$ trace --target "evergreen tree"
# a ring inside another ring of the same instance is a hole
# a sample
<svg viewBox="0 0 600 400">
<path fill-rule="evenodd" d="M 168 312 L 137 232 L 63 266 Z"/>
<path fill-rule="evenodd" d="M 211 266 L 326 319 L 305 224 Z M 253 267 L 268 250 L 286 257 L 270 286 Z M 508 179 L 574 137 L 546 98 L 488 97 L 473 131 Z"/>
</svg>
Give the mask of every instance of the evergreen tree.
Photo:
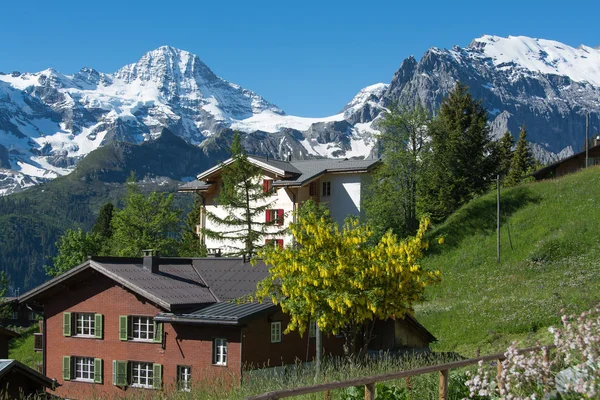
<svg viewBox="0 0 600 400">
<path fill-rule="evenodd" d="M 249 161 L 246 154 L 241 145 L 239 134 L 235 132 L 231 147 L 231 157 L 234 161 L 227 165 L 222 165 L 221 174 L 222 183 L 221 191 L 217 199 L 218 206 L 222 207 L 227 211 L 227 215 L 223 217 L 206 210 L 207 219 L 222 229 L 217 230 L 203 229 L 203 234 L 208 238 L 222 242 L 226 248 L 225 254 L 229 256 L 255 255 L 257 250 L 263 247 L 262 240 L 269 234 L 275 235 L 284 232 L 283 227 L 277 228 L 277 221 L 265 222 L 265 211 L 269 209 L 272 203 L 271 199 L 272 193 L 263 189 L 262 170 Z"/>
<path fill-rule="evenodd" d="M 498 141 L 497 145 L 498 151 L 498 172 L 502 178 L 506 177 L 509 172 L 512 159 L 514 143 L 514 139 L 510 131 L 506 131 L 502 138 Z"/>
<path fill-rule="evenodd" d="M 375 231 L 374 239 L 378 240 L 386 231 L 390 229 L 401 238 L 415 233 L 419 225 L 417 205 L 424 170 L 423 155 L 428 149 L 428 133 L 429 119 L 425 110 L 418 106 L 413 110 L 400 109 L 394 104 L 384 115 L 383 119 L 379 126 L 383 132 L 379 138 L 383 163 L 374 174 L 373 182 L 368 188 L 369 194 L 365 200 L 366 214 L 370 224 Z"/>
<path fill-rule="evenodd" d="M 101 208 L 95 223 L 92 228 L 92 232 L 105 239 L 110 239 L 113 233 L 111 225 L 114 211 L 114 206 L 110 201 Z"/>
<path fill-rule="evenodd" d="M 424 196 L 421 203 L 434 221 L 441 221 L 475 196 L 487 190 L 494 175 L 497 171 L 497 153 L 487 126 L 487 112 L 482 106 L 480 101 L 474 100 L 468 91 L 467 86 L 457 83 L 455 88 L 443 101 L 431 128 L 431 151 L 426 159 Z"/>
<path fill-rule="evenodd" d="M 179 255 L 182 257 L 205 257 L 207 254 L 207 250 L 205 245 L 201 238 L 197 233 L 196 228 L 200 221 L 202 206 L 202 200 L 200 195 L 195 195 L 194 205 L 192 209 L 188 214 L 185 221 L 185 225 L 183 229 L 180 246 L 179 247 Z"/>
<path fill-rule="evenodd" d="M 504 183 L 507 187 L 515 186 L 522 182 L 526 174 L 531 173 L 535 164 L 526 139 L 526 127 L 523 125 L 520 131 L 519 137 L 513 156 L 509 172 Z"/>
<path fill-rule="evenodd" d="M 162 256 L 174 256 L 178 254 L 177 249 L 178 242 L 176 238 L 179 227 L 179 220 L 181 211 L 175 208 L 173 194 L 169 194 L 153 192 L 147 197 L 142 194 L 133 182 L 129 181 L 125 205 L 123 209 L 115 211 L 112 219 L 113 239 L 112 254 L 120 256 L 137 257 L 146 249 L 154 249 Z"/>
</svg>

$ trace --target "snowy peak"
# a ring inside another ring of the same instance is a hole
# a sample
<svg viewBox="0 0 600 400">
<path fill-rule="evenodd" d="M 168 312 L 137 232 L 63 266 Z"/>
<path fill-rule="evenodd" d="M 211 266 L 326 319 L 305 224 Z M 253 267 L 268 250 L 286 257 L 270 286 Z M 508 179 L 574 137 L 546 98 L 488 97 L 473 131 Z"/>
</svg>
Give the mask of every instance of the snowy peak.
<svg viewBox="0 0 600 400">
<path fill-rule="evenodd" d="M 506 69 L 516 66 L 523 70 L 539 73 L 565 76 L 576 82 L 587 82 L 595 86 L 600 86 L 600 49 L 582 45 L 576 48 L 552 40 L 538 39 L 521 36 L 510 36 L 506 38 L 489 35 L 485 35 L 480 38 L 474 40 L 466 50 L 474 55 L 491 59 L 494 66 L 500 69 Z"/>
</svg>

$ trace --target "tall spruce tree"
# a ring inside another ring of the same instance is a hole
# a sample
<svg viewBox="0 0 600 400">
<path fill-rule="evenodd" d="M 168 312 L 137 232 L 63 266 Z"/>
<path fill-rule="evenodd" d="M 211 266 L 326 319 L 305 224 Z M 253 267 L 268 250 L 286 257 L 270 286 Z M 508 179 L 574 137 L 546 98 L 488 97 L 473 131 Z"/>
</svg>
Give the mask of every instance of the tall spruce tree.
<svg viewBox="0 0 600 400">
<path fill-rule="evenodd" d="M 498 173 L 503 179 L 507 176 L 510 170 L 510 166 L 512 161 L 513 150 L 514 144 L 514 139 L 510 131 L 506 131 L 502 138 L 497 142 L 498 154 Z"/>
<path fill-rule="evenodd" d="M 497 171 L 497 148 L 493 143 L 487 124 L 487 112 L 480 102 L 472 98 L 466 86 L 457 82 L 456 87 L 443 101 L 431 128 L 431 152 L 429 153 L 427 175 L 425 179 L 427 186 L 424 191 L 423 205 L 434 221 L 441 221 L 475 196 L 484 192 L 489 186 L 493 176 Z"/>
<path fill-rule="evenodd" d="M 374 239 L 379 240 L 387 230 L 391 229 L 398 237 L 404 237 L 415 234 L 419 224 L 417 207 L 418 198 L 424 170 L 423 159 L 423 154 L 428 151 L 428 133 L 430 120 L 428 114 L 422 107 L 418 106 L 411 110 L 392 105 L 384 115 L 379 125 L 382 132 L 379 138 L 383 163 L 374 174 L 372 185 L 368 185 L 368 195 L 365 201 L 366 215 L 375 232 Z"/>
<path fill-rule="evenodd" d="M 522 182 L 527 173 L 530 173 L 535 164 L 533 157 L 528 145 L 527 140 L 526 128 L 524 124 L 520 131 L 519 137 L 512 159 L 509 172 L 505 180 L 504 185 L 508 187 L 515 186 Z"/>
<path fill-rule="evenodd" d="M 184 257 L 205 257 L 207 254 L 207 250 L 205 245 L 198 234 L 196 228 L 200 221 L 200 217 L 202 208 L 202 197 L 196 193 L 194 201 L 194 205 L 192 209 L 188 214 L 186 218 L 181 237 L 181 241 L 179 247 L 179 256 Z"/>
<path fill-rule="evenodd" d="M 273 202 L 271 191 L 264 188 L 262 170 L 249 161 L 246 153 L 242 147 L 239 133 L 235 132 L 231 146 L 231 152 L 232 164 L 222 165 L 221 174 L 222 184 L 220 193 L 217 199 L 217 205 L 224 208 L 228 214 L 222 216 L 210 211 L 206 210 L 207 219 L 216 225 L 219 229 L 203 229 L 203 233 L 206 237 L 223 243 L 224 254 L 228 256 L 255 255 L 258 249 L 263 247 L 263 239 L 268 235 L 282 234 L 285 228 L 277 225 L 277 219 L 271 222 L 266 222 L 265 213 L 271 206 Z"/>
</svg>

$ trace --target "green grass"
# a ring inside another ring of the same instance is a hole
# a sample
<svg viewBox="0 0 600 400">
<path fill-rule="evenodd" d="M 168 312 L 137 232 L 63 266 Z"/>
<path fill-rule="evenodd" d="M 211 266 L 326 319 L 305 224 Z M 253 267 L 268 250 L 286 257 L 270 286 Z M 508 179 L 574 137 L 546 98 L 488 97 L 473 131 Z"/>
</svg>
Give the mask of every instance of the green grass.
<svg viewBox="0 0 600 400">
<path fill-rule="evenodd" d="M 427 267 L 440 269 L 443 273 L 442 284 L 427 290 L 428 300 L 417 307 L 417 318 L 440 340 L 433 346 L 435 350 L 455 351 L 467 356 L 473 356 L 479 347 L 482 354 L 503 350 L 515 339 L 526 345 L 551 341 L 547 328 L 560 322 L 561 310 L 576 312 L 590 308 L 600 302 L 600 193 L 600 168 L 595 167 L 560 179 L 526 184 L 501 191 L 502 220 L 501 239 L 501 262 L 497 264 L 496 237 L 496 195 L 494 191 L 471 202 L 459 210 L 444 223 L 430 233 L 431 242 L 441 235 L 447 239 L 443 246 L 434 245 L 422 264 Z"/>
<path fill-rule="evenodd" d="M 39 332 L 39 328 L 37 324 L 35 324 L 30 327 L 23 329 L 15 329 L 21 336 L 11 340 L 9 344 L 9 359 L 15 359 L 27 365 L 32 368 L 37 370 L 42 362 L 42 352 L 34 352 L 34 333 Z"/>
</svg>

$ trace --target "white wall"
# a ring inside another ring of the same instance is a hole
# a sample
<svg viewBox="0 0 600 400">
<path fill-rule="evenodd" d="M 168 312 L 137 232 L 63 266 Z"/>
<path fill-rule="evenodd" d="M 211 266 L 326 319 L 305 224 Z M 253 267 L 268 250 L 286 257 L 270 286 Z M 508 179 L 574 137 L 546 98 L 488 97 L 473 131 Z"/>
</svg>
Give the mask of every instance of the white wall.
<svg viewBox="0 0 600 400">
<path fill-rule="evenodd" d="M 344 220 L 348 215 L 359 216 L 361 209 L 361 174 L 349 174 L 329 175 L 323 176 L 320 180 L 320 184 L 319 188 L 321 196 L 320 201 L 328 205 L 332 218 L 342 226 Z M 323 196 L 322 189 L 322 182 L 331 181 L 331 196 Z"/>
</svg>

